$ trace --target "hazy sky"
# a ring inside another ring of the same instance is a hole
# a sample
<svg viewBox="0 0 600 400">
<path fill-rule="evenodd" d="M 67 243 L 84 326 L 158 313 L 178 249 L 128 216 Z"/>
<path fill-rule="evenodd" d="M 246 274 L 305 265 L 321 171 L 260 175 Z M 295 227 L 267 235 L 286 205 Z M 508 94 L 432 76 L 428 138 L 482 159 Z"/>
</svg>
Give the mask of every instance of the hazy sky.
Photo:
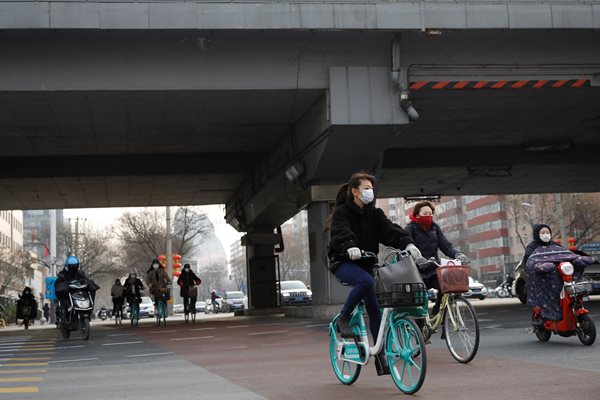
<svg viewBox="0 0 600 400">
<path fill-rule="evenodd" d="M 105 228 L 116 222 L 116 221 L 125 211 L 130 210 L 135 211 L 141 208 L 92 208 L 88 209 L 64 209 L 64 216 L 65 220 L 69 218 L 73 219 L 78 217 L 86 219 L 83 223 L 89 224 L 98 228 Z M 201 206 L 200 209 L 206 213 L 215 226 L 215 234 L 221 241 L 228 257 L 229 257 L 230 245 L 235 241 L 240 240 L 241 234 L 237 232 L 234 228 L 227 224 L 224 219 L 224 211 L 222 205 L 212 205 L 210 206 Z M 174 217 L 177 207 L 171 207 L 171 215 Z"/>
</svg>

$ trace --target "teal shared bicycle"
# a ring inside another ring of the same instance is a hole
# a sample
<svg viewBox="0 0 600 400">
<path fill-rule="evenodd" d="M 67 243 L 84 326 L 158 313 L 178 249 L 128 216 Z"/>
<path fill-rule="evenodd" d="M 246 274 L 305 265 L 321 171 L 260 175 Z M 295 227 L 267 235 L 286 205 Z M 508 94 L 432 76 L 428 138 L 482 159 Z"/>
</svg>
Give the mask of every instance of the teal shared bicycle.
<svg viewBox="0 0 600 400">
<path fill-rule="evenodd" d="M 426 312 L 427 299 L 427 292 L 423 283 L 400 283 L 391 285 L 391 291 L 383 293 L 377 293 L 379 304 L 383 309 L 382 318 L 378 336 L 374 346 L 370 347 L 364 317 L 366 311 L 364 301 L 358 305 L 353 312 L 349 323 L 354 333 L 354 338 L 341 338 L 336 325 L 339 314 L 331 321 L 329 332 L 330 337 L 329 346 L 329 353 L 333 371 L 340 382 L 347 385 L 354 383 L 359 377 L 362 366 L 367 364 L 371 356 L 377 355 L 383 350 L 390 369 L 391 376 L 398 389 L 404 393 L 411 394 L 416 393 L 421 387 L 425 379 L 427 366 L 425 342 L 421 331 L 412 318 L 423 318 Z M 364 257 L 377 257 L 372 253 L 365 253 Z"/>
<path fill-rule="evenodd" d="M 134 327 L 138 325 L 139 319 L 139 301 L 140 300 L 136 299 L 131 303 L 130 310 L 130 314 L 131 326 Z"/>
<path fill-rule="evenodd" d="M 166 326 L 167 308 L 167 302 L 169 295 L 169 288 L 160 289 L 156 299 L 156 306 L 155 315 L 157 323 L 160 327 L 161 324 Z"/>
</svg>

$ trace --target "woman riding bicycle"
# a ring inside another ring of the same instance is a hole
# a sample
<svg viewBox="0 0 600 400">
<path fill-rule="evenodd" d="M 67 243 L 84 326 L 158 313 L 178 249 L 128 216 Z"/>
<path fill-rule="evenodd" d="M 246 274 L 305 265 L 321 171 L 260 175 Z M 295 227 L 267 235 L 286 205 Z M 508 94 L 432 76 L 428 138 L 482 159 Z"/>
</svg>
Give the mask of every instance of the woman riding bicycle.
<svg viewBox="0 0 600 400">
<path fill-rule="evenodd" d="M 131 311 L 133 303 L 141 303 L 141 296 L 144 286 L 141 280 L 137 276 L 136 272 L 130 272 L 128 277 L 123 285 L 123 289 L 124 295 L 128 303 Z"/>
<path fill-rule="evenodd" d="M 440 227 L 433 221 L 433 217 L 435 210 L 433 204 L 427 201 L 419 202 L 414 206 L 413 211 L 409 216 L 411 222 L 405 227 L 414 242 L 426 259 L 434 258 L 439 264 L 438 249 L 444 254 L 451 258 L 460 260 L 462 264 L 467 264 L 469 261 L 466 255 L 452 245 L 443 233 Z M 420 268 L 420 272 L 427 289 L 436 288 L 439 292 L 440 288 L 436 272 L 436 266 L 429 263 Z M 442 298 L 441 293 L 437 297 L 436 302 L 432 310 L 432 315 L 438 314 Z"/>
<path fill-rule="evenodd" d="M 360 172 L 352 175 L 349 181 L 340 188 L 337 194 L 333 212 L 330 218 L 330 234 L 331 238 L 329 253 L 330 269 L 340 282 L 353 286 L 338 318 L 337 327 L 342 337 L 354 337 L 349 320 L 354 309 L 363 299 L 370 321 L 370 329 L 374 342 L 377 338 L 382 315 L 375 293 L 372 265 L 361 261 L 361 251 L 378 253 L 380 244 L 407 250 L 415 260 L 421 257 L 420 252 L 411 239 L 407 231 L 388 219 L 382 210 L 374 206 L 374 192 L 375 178 L 367 173 Z M 377 374 L 390 373 L 383 353 L 376 357 Z"/>
<path fill-rule="evenodd" d="M 190 288 L 201 284 L 201 280 L 191 269 L 190 264 L 186 263 L 176 283 L 181 287 L 180 296 L 183 298 L 184 312 L 186 315 L 190 312 L 195 312 L 195 306 L 197 295 L 197 289 L 194 297 L 189 294 L 193 294 L 190 290 Z"/>
<path fill-rule="evenodd" d="M 112 316 L 117 316 L 122 317 L 122 313 L 123 299 L 124 288 L 121 284 L 121 279 L 116 279 L 114 284 L 111 288 L 111 294 L 113 306 L 112 312 Z"/>
<path fill-rule="evenodd" d="M 149 270 L 147 274 L 149 289 L 150 293 L 153 297 L 155 305 L 158 307 L 158 301 L 172 282 L 169 278 L 164 268 L 161 268 L 159 261 L 156 259 L 154 259 Z"/>
</svg>

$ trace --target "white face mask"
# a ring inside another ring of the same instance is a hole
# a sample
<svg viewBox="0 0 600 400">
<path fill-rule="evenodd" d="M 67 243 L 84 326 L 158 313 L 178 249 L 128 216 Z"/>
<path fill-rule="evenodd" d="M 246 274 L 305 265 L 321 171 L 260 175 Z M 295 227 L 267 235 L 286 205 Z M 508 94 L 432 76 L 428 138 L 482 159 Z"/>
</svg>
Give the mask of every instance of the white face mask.
<svg viewBox="0 0 600 400">
<path fill-rule="evenodd" d="M 156 269 L 160 266 L 158 264 L 154 264 L 151 266 L 155 269 Z"/>
<path fill-rule="evenodd" d="M 543 233 L 545 234 L 540 234 L 540 238 L 542 242 L 548 243 L 551 239 L 551 234 L 547 233 Z"/>
<path fill-rule="evenodd" d="M 360 200 L 366 205 L 371 203 L 374 199 L 374 193 L 373 189 L 365 189 L 361 190 Z"/>
</svg>

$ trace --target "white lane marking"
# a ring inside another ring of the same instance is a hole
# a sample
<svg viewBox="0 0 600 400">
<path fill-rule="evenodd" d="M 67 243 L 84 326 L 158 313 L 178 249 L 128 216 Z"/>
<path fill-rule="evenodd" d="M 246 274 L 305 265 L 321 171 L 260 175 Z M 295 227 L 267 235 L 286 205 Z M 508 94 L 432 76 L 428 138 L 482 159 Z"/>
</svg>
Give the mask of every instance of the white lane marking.
<svg viewBox="0 0 600 400">
<path fill-rule="evenodd" d="M 174 330 L 166 330 L 164 331 L 160 331 L 150 332 L 150 334 L 156 334 L 171 333 L 175 333 L 178 331 Z"/>
<path fill-rule="evenodd" d="M 108 337 L 125 336 L 135 336 L 135 333 L 123 333 L 121 334 L 113 334 L 107 335 Z"/>
<path fill-rule="evenodd" d="M 283 346 L 295 344 L 300 344 L 303 342 L 297 341 L 295 342 L 285 342 L 279 343 L 263 344 L 262 347 L 277 346 Z"/>
<path fill-rule="evenodd" d="M 495 320 L 492 319 L 488 319 L 478 318 L 479 323 L 484 322 L 490 322 Z"/>
<path fill-rule="evenodd" d="M 150 356 L 167 355 L 174 354 L 171 352 L 164 352 L 162 353 L 153 353 L 141 354 L 131 355 L 125 356 L 125 358 L 144 357 Z"/>
<path fill-rule="evenodd" d="M 307 328 L 318 327 L 329 327 L 329 324 L 310 324 L 312 325 L 308 325 L 304 326 Z"/>
<path fill-rule="evenodd" d="M 78 348 L 82 348 L 86 346 L 83 345 L 76 345 L 72 346 L 56 347 L 53 349 L 61 349 Z"/>
<path fill-rule="evenodd" d="M 110 343 L 103 344 L 103 346 L 114 346 L 121 345 L 136 344 L 143 343 L 143 341 L 134 341 L 130 342 L 126 342 Z"/>
<path fill-rule="evenodd" d="M 233 326 L 227 326 L 227 328 L 243 328 L 251 326 L 249 325 L 237 325 Z"/>
<path fill-rule="evenodd" d="M 486 315 L 490 313 L 487 312 L 477 312 L 478 317 L 480 315 Z"/>
<path fill-rule="evenodd" d="M 249 348 L 247 347 L 249 346 L 237 346 L 235 347 L 220 347 L 216 348 L 204 349 L 201 351 L 209 351 L 226 350 L 245 349 Z"/>
<path fill-rule="evenodd" d="M 198 331 L 209 330 L 213 330 L 217 328 L 213 327 L 207 327 L 205 328 L 197 328 L 189 329 L 189 331 Z"/>
<path fill-rule="evenodd" d="M 80 359 L 62 360 L 48 361 L 48 363 L 59 363 L 76 362 L 87 361 L 98 360 L 98 358 L 83 358 L 85 359 Z"/>
<path fill-rule="evenodd" d="M 279 330 L 281 331 L 276 331 L 258 332 L 248 333 L 248 335 L 267 335 L 274 334 L 287 333 L 290 331 L 286 330 Z"/>
<path fill-rule="evenodd" d="M 176 338 L 170 339 L 170 341 L 175 341 L 190 340 L 201 339 L 205 339 L 214 338 L 214 336 L 203 336 L 201 337 L 194 337 Z"/>
</svg>

